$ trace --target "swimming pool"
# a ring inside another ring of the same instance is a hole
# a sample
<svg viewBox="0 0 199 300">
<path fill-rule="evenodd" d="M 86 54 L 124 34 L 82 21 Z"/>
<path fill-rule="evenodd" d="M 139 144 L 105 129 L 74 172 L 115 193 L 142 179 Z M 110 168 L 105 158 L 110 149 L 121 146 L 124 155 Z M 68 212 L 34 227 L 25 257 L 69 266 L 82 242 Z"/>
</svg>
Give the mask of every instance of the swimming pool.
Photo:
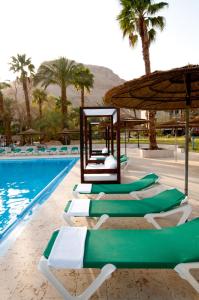
<svg viewBox="0 0 199 300">
<path fill-rule="evenodd" d="M 27 214 L 31 212 L 34 206 L 41 203 L 46 200 L 61 180 L 70 170 L 79 158 L 36 158 L 34 159 L 18 159 L 0 160 L 0 241 L 15 227 L 18 222 L 24 218 Z"/>
</svg>

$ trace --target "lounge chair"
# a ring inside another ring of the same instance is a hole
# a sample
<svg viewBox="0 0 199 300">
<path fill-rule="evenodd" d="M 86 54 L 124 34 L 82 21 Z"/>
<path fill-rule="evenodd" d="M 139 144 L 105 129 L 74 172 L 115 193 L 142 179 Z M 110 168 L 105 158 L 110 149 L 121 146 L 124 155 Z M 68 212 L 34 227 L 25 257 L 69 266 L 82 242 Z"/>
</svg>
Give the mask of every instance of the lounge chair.
<svg viewBox="0 0 199 300">
<path fill-rule="evenodd" d="M 182 215 L 177 225 L 184 223 L 190 215 L 192 210 L 190 205 L 179 206 L 187 202 L 187 198 L 185 194 L 176 189 L 171 189 L 162 192 L 150 198 L 146 198 L 142 200 L 99 200 L 79 199 L 75 199 L 68 202 L 64 212 L 63 216 L 68 225 L 75 226 L 75 224 L 72 220 L 73 217 L 95 217 L 100 218 L 94 227 L 96 229 L 100 227 L 105 221 L 111 217 L 144 217 L 148 222 L 153 224 L 157 229 L 162 228 L 156 220 L 156 218 L 165 217 L 181 212 Z"/>
<path fill-rule="evenodd" d="M 86 227 L 64 227 L 59 231 L 54 232 L 47 246 L 39 263 L 39 269 L 52 285 L 57 289 L 64 299 L 79 299 L 84 300 L 89 299 L 111 274 L 117 269 L 127 268 L 132 269 L 173 269 L 184 279 L 188 281 L 197 292 L 199 292 L 199 284 L 189 270 L 199 268 L 199 217 L 179 226 L 160 229 L 130 230 L 123 229 L 123 230 L 114 229 L 102 230 L 87 230 Z M 71 269 L 94 268 L 101 268 L 101 272 L 88 288 L 79 296 L 71 296 L 67 290 L 51 271 L 51 268 L 56 269 Z"/>
<path fill-rule="evenodd" d="M 32 154 L 34 153 L 34 148 L 28 148 L 25 150 L 25 154 L 29 154 L 27 155 Z"/>
<path fill-rule="evenodd" d="M 11 154 L 12 153 L 15 155 L 25 153 L 21 151 L 23 150 L 20 148 L 15 148 L 11 150 Z"/>
<path fill-rule="evenodd" d="M 0 148 L 0 154 L 2 155 L 6 153 L 5 149 L 4 148 Z"/>
<path fill-rule="evenodd" d="M 79 147 L 77 146 L 73 146 L 71 149 L 71 154 L 79 153 Z"/>
<path fill-rule="evenodd" d="M 46 150 L 46 148 L 45 147 L 42 147 L 38 148 L 38 154 L 43 154 L 47 153 Z"/>
<path fill-rule="evenodd" d="M 56 154 L 57 152 L 57 148 L 56 147 L 52 147 L 46 150 L 46 152 L 50 154 Z"/>
<path fill-rule="evenodd" d="M 130 183 L 118 184 L 81 184 L 75 185 L 73 189 L 73 193 L 75 198 L 78 198 L 80 194 L 100 194 L 100 196 L 104 195 L 105 194 L 129 194 L 133 192 L 148 188 L 159 181 L 159 176 L 153 173 L 151 173 L 138 180 L 134 181 Z"/>
<path fill-rule="evenodd" d="M 59 153 L 62 154 L 68 153 L 68 147 L 66 146 L 64 146 L 59 149 Z"/>
</svg>

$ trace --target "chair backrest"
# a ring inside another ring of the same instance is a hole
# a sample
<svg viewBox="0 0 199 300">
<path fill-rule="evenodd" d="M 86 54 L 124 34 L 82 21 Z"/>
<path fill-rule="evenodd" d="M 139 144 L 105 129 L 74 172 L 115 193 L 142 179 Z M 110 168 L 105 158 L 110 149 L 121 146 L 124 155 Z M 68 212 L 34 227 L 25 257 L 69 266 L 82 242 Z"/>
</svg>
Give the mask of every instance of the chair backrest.
<svg viewBox="0 0 199 300">
<path fill-rule="evenodd" d="M 79 148 L 77 146 L 73 146 L 71 149 L 71 151 L 78 151 Z"/>
</svg>

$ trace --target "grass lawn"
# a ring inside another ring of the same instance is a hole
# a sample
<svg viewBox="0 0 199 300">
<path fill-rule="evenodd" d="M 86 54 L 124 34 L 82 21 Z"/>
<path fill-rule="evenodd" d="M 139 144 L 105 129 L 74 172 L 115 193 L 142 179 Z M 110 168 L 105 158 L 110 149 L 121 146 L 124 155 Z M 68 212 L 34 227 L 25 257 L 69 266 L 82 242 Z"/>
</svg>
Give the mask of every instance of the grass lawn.
<svg viewBox="0 0 199 300">
<path fill-rule="evenodd" d="M 163 144 L 174 145 L 177 140 L 177 145 L 181 147 L 184 147 L 185 140 L 184 136 L 182 137 L 177 137 L 175 142 L 175 137 L 167 137 L 163 136 L 165 137 L 157 137 L 157 143 L 159 144 Z M 195 152 L 199 152 L 199 137 L 196 137 L 194 140 L 194 151 L 192 148 L 192 143 L 191 141 L 189 145 L 190 150 Z M 140 137 L 139 142 L 140 140 L 140 144 L 147 144 L 149 143 L 149 139 L 145 137 Z M 128 143 L 137 144 L 137 138 L 130 138 Z M 121 140 L 121 143 L 125 142 L 123 141 L 125 140 Z"/>
<path fill-rule="evenodd" d="M 175 137 L 170 137 L 165 136 L 161 137 L 157 137 L 157 142 L 158 144 L 162 144 L 175 145 Z M 191 152 L 192 151 L 195 152 L 199 152 L 199 137 L 196 137 L 194 143 L 194 151 L 192 148 L 192 142 L 190 141 L 189 147 Z M 184 146 L 185 140 L 184 136 L 182 137 L 177 137 L 176 139 L 178 147 L 179 146 L 183 148 Z M 142 137 L 142 135 L 139 139 L 140 144 L 147 144 L 149 143 L 149 139 L 146 137 Z M 136 137 L 135 138 L 131 138 L 130 137 L 129 142 L 127 138 L 127 143 L 130 144 L 137 144 L 137 139 Z M 103 144 L 106 142 L 103 140 L 95 140 L 94 139 L 93 144 Z M 121 139 L 121 143 L 124 143 L 124 139 L 122 137 Z"/>
</svg>

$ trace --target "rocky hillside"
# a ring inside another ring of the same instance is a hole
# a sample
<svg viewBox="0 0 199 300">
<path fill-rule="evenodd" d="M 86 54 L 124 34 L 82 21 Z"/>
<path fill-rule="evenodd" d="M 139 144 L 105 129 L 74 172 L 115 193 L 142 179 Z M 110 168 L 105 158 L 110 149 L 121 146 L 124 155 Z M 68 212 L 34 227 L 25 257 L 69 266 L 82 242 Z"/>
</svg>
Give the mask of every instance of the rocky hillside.
<svg viewBox="0 0 199 300">
<path fill-rule="evenodd" d="M 122 79 L 111 70 L 107 68 L 99 66 L 91 65 L 84 65 L 89 68 L 92 74 L 93 72 L 94 76 L 94 88 L 92 89 L 90 94 L 86 93 L 85 96 L 85 106 L 94 106 L 98 105 L 102 103 L 102 98 L 106 92 L 108 90 L 117 85 L 121 84 L 125 81 Z M 79 106 L 80 102 L 80 92 L 79 92 L 72 87 L 68 87 L 68 97 L 69 101 L 71 101 L 74 106 Z M 58 96 L 60 95 L 60 91 L 59 87 L 55 86 L 49 86 L 47 90 L 51 94 Z"/>
<path fill-rule="evenodd" d="M 93 106 L 100 105 L 102 102 L 102 98 L 106 92 L 108 90 L 117 85 L 121 84 L 125 81 L 122 79 L 111 70 L 105 67 L 98 66 L 92 65 L 84 65 L 90 69 L 90 70 L 94 75 L 94 88 L 92 89 L 90 94 L 86 93 L 85 96 L 85 106 Z M 68 87 L 67 93 L 68 95 L 68 99 L 72 104 L 74 106 L 79 106 L 80 102 L 80 91 L 78 91 L 72 87 Z M 60 96 L 60 89 L 58 86 L 52 85 L 47 88 L 48 93 L 56 96 Z M 24 99 L 23 91 L 21 87 L 19 87 L 17 93 L 17 97 L 19 101 Z M 5 93 L 9 96 L 14 97 L 13 92 L 15 91 L 12 89 L 8 89 Z"/>
</svg>

